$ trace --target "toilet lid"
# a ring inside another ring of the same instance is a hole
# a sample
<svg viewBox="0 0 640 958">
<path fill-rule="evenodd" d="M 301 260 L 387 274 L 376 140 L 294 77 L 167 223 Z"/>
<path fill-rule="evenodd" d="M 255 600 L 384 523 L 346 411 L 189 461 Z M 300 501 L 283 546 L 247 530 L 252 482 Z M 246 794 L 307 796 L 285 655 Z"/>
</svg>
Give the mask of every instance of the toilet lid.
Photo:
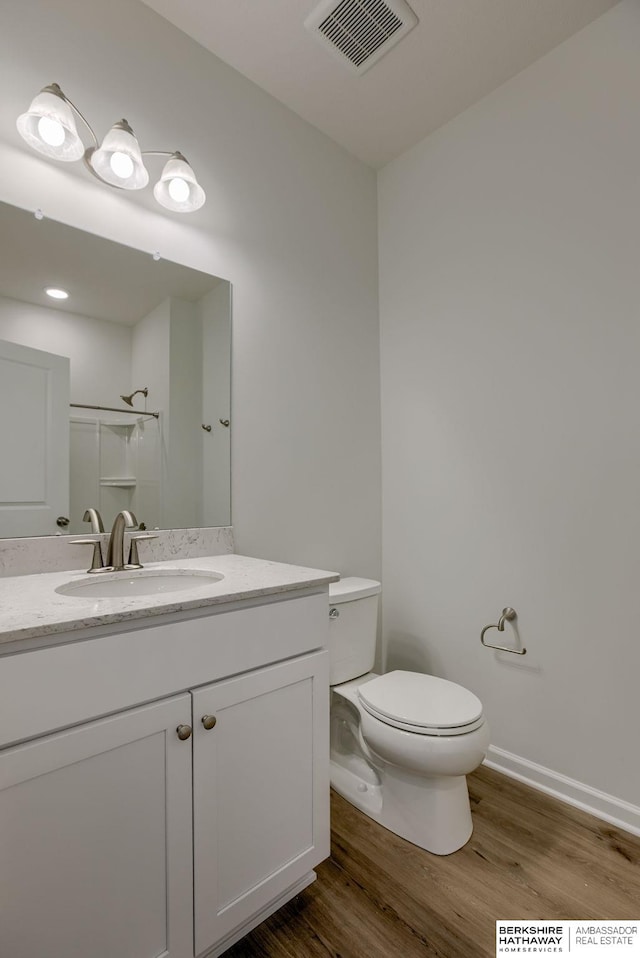
<svg viewBox="0 0 640 958">
<path fill-rule="evenodd" d="M 434 676 L 404 671 L 394 671 L 367 682 L 358 689 L 359 699 L 366 710 L 385 723 L 425 734 L 453 735 L 469 732 L 483 723 L 482 703 L 472 692 L 455 683 Z"/>
</svg>

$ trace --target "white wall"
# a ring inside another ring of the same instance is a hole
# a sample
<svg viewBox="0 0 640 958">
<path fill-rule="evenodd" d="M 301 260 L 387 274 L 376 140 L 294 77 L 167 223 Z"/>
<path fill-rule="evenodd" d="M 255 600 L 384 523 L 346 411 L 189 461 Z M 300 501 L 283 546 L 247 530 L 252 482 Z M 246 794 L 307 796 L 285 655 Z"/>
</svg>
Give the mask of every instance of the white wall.
<svg viewBox="0 0 640 958">
<path fill-rule="evenodd" d="M 41 207 L 48 216 L 231 280 L 233 287 L 233 403 L 232 408 L 233 520 L 238 551 L 364 575 L 380 575 L 379 391 L 375 174 L 307 124 L 135 0 L 113 0 L 108 6 L 71 0 L 26 0 L 3 10 L 0 44 L 0 198 L 26 208 Z M 113 122 L 126 115 L 146 149 L 183 149 L 208 193 L 207 206 L 189 218 L 158 211 L 151 196 L 126 196 L 97 184 L 78 164 L 55 164 L 32 154 L 15 133 L 15 119 L 42 85 L 56 80 L 103 135 Z"/>
<path fill-rule="evenodd" d="M 126 392 L 146 388 L 150 391 L 147 401 L 143 396 L 136 397 L 134 408 L 159 410 L 164 414 L 168 411 L 170 403 L 170 353 L 171 299 L 167 298 L 138 321 L 132 328 L 132 343 L 131 376 Z"/>
<path fill-rule="evenodd" d="M 138 445 L 138 480 L 136 488 L 140 515 L 134 510 L 137 519 L 144 522 L 149 527 L 167 528 L 164 517 L 167 512 L 174 516 L 177 504 L 173 496 L 174 489 L 168 485 L 170 457 L 168 448 L 171 436 L 171 369 L 170 354 L 171 332 L 171 299 L 168 298 L 139 320 L 132 330 L 132 349 L 131 382 L 127 392 L 147 387 L 150 393 L 146 403 L 141 403 L 142 397 L 136 397 L 137 408 L 145 408 L 160 412 L 159 420 L 146 420 L 141 441 Z M 187 524 L 184 519 L 178 525 L 183 528 Z M 183 515 L 189 515 L 190 503 Z"/>
<path fill-rule="evenodd" d="M 73 314 L 61 309 L 50 309 L 0 296 L 0 338 L 70 358 L 70 398 L 72 402 L 82 402 L 92 404 L 117 405 L 121 392 L 128 388 L 131 360 L 131 327 Z M 76 414 L 83 415 L 79 409 Z"/>
<path fill-rule="evenodd" d="M 192 528 L 200 524 L 202 520 L 202 384 L 202 332 L 197 304 L 171 298 L 170 351 L 170 372 L 171 376 L 169 418 L 170 437 L 167 484 L 167 495 L 164 505 L 165 524 L 169 527 L 175 527 L 186 510 L 190 510 L 191 519 L 186 526 Z"/>
<path fill-rule="evenodd" d="M 640 244 L 640 56 L 640 5 L 632 0 L 623 3 L 386 168 L 379 175 L 383 433 L 384 627 L 390 665 L 424 668 L 473 688 L 485 703 L 496 746 L 633 804 L 640 805 L 638 762 L 640 644 L 637 595 L 640 589 L 640 338 L 638 268 Z M 526 657 L 497 654 L 480 647 L 480 631 L 509 604 L 517 610 Z"/>
</svg>

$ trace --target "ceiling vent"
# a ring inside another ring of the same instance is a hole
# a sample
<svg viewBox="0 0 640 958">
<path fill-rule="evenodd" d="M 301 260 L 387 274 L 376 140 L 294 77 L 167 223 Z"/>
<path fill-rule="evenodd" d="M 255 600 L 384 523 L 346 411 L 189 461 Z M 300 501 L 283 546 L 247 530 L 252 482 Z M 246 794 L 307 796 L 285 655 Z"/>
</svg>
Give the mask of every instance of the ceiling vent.
<svg viewBox="0 0 640 958">
<path fill-rule="evenodd" d="M 320 4 L 305 21 L 305 27 L 328 49 L 356 74 L 362 74 L 383 56 L 417 24 L 418 19 L 405 0 L 329 0 Z"/>
</svg>

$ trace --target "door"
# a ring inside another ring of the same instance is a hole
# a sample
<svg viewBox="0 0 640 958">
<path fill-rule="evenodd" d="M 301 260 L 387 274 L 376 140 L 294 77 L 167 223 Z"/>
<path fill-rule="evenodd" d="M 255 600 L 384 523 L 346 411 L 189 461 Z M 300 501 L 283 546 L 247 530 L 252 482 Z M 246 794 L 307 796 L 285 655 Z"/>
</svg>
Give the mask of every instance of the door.
<svg viewBox="0 0 640 958">
<path fill-rule="evenodd" d="M 185 694 L 0 751 L 0 955 L 13 958 L 192 958 L 191 740 L 181 741 L 176 734 L 177 725 L 190 724 L 190 698 Z"/>
<path fill-rule="evenodd" d="M 194 868 L 195 954 L 201 954 L 283 894 L 329 854 L 328 705 L 328 653 L 322 651 L 193 691 L 194 757 Z"/>
<path fill-rule="evenodd" d="M 69 362 L 67 358 L 24 346 L 0 340 L 0 447 L 2 458 L 0 473 L 0 537 L 16 537 L 54 534 L 60 531 L 56 523 L 57 517 L 69 515 Z"/>
</svg>

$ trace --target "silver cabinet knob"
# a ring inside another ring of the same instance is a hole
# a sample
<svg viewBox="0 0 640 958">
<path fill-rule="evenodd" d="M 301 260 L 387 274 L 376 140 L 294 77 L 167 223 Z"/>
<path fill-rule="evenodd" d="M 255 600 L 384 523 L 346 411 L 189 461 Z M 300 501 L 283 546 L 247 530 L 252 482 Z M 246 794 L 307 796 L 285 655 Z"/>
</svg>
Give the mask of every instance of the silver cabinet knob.
<svg viewBox="0 0 640 958">
<path fill-rule="evenodd" d="M 65 516 L 60 516 L 56 519 L 56 523 L 58 527 L 63 528 L 68 526 L 70 522 L 69 518 Z"/>
<path fill-rule="evenodd" d="M 191 726 L 183 724 L 178 726 L 176 730 L 178 737 L 181 741 L 185 741 L 189 739 L 192 733 L 192 729 Z"/>
<path fill-rule="evenodd" d="M 208 715 L 203 715 L 201 720 L 202 724 L 207 731 L 213 729 L 216 724 L 217 720 L 215 716 L 206 714 Z"/>
<path fill-rule="evenodd" d="M 338 609 L 334 607 L 332 607 L 329 612 L 329 617 L 332 619 L 339 617 L 340 613 Z"/>
</svg>

